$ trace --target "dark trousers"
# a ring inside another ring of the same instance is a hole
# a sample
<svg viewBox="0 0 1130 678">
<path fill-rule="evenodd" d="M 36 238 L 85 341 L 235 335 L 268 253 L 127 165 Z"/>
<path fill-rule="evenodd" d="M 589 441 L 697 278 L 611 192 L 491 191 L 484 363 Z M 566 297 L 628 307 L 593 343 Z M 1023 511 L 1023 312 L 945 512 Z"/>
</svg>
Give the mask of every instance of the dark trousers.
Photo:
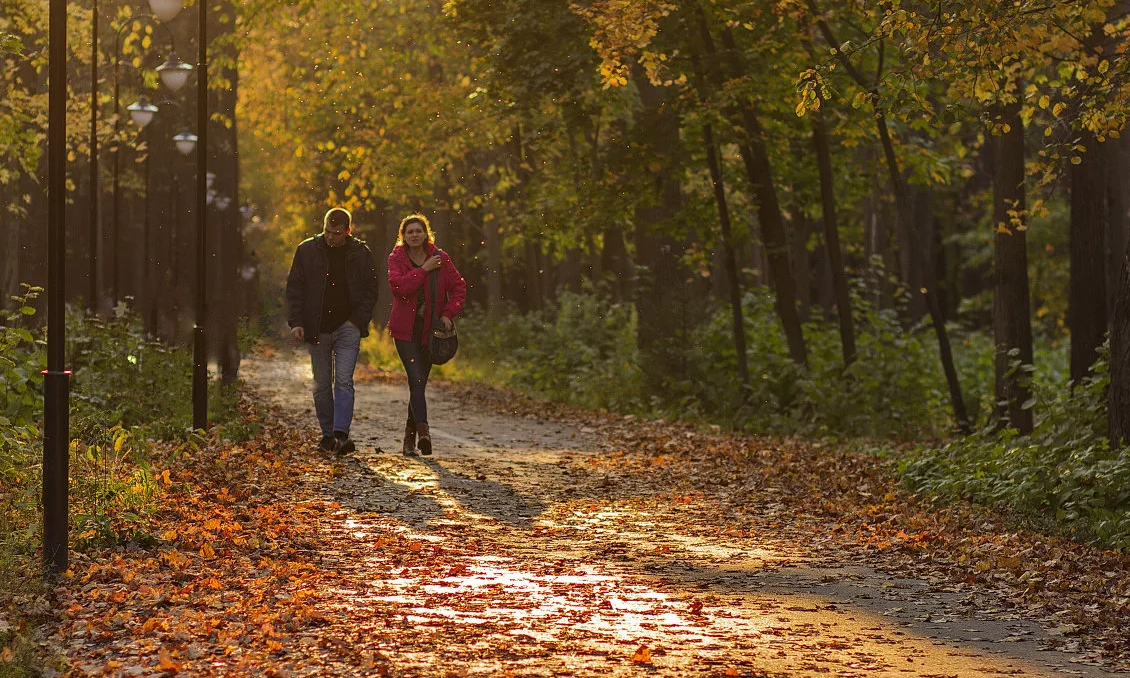
<svg viewBox="0 0 1130 678">
<path fill-rule="evenodd" d="M 428 420 L 425 392 L 431 366 L 430 356 L 426 348 L 417 341 L 410 341 L 396 340 L 395 345 L 408 379 L 410 394 L 407 419 L 410 424 L 420 423 L 427 424 Z"/>
</svg>

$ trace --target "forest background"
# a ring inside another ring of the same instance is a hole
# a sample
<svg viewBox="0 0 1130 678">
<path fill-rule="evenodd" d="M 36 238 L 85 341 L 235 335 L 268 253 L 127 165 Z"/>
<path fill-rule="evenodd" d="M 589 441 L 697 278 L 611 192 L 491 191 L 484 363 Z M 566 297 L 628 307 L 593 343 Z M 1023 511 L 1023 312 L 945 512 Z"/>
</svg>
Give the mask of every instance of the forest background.
<svg viewBox="0 0 1130 678">
<path fill-rule="evenodd" d="M 1129 89 L 1130 2 L 908 2 L 581 0 L 388 0 L 376 3 L 252 0 L 209 4 L 210 124 L 208 224 L 209 329 L 219 373 L 230 384 L 237 374 L 242 328 L 278 329 L 282 282 L 295 244 L 318 231 L 326 207 L 344 205 L 382 263 L 402 215 L 423 210 L 470 284 L 463 353 L 444 375 L 514 386 L 585 407 L 687 419 L 765 434 L 833 438 L 889 464 L 913 491 L 1004 506 L 1032 525 L 1122 550 L 1130 544 L 1130 341 L 1130 140 L 1124 137 Z M 172 136 L 192 128 L 193 94 L 162 91 L 155 69 L 171 51 L 196 53 L 192 2 L 179 17 L 161 24 L 132 2 L 70 4 L 68 80 L 68 289 L 75 331 L 67 352 L 76 380 L 77 449 L 92 463 L 129 455 L 138 439 L 195 440 L 185 429 L 194 270 L 193 161 L 177 152 Z M 34 545 L 43 345 L 38 288 L 46 283 L 47 2 L 0 0 L 0 291 L 16 302 L 0 324 L 0 366 L 6 387 L 0 421 L 6 554 L 28 554 Z M 120 539 L 152 488 L 141 466 L 117 484 L 118 513 L 109 518 L 105 501 L 90 509 L 86 538 Z M 142 132 L 132 127 L 122 110 L 142 93 L 161 110 Z M 243 436 L 232 397 L 217 395 L 214 421 Z M 369 362 L 396 365 L 388 340 L 377 336 L 364 347 Z M 169 393 L 170 410 L 153 411 L 139 394 Z M 388 296 L 378 305 L 378 325 L 387 317 Z"/>
</svg>

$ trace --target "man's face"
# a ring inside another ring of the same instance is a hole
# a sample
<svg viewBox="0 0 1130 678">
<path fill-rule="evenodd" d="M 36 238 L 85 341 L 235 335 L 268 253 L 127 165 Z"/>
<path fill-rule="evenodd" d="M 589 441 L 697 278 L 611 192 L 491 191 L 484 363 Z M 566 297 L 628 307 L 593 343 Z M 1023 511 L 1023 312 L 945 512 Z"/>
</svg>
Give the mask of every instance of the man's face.
<svg viewBox="0 0 1130 678">
<path fill-rule="evenodd" d="M 350 226 L 338 225 L 329 225 L 324 228 L 324 236 L 327 245 L 332 248 L 342 246 L 345 242 L 351 230 Z"/>
</svg>

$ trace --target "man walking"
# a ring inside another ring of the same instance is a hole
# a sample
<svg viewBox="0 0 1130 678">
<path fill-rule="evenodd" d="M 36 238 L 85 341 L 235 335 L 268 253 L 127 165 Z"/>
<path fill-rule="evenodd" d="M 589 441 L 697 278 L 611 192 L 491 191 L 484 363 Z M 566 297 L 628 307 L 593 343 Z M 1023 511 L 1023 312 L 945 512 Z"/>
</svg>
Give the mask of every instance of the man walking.
<svg viewBox="0 0 1130 678">
<path fill-rule="evenodd" d="M 288 324 L 293 338 L 306 343 L 311 359 L 314 386 L 313 393 L 316 414 L 322 433 L 319 449 L 346 453 L 354 451 L 355 445 L 349 436 L 354 410 L 354 392 L 353 375 L 359 352 L 361 338 L 367 336 L 378 292 L 377 278 L 371 251 L 365 243 L 352 236 L 352 220 L 350 212 L 341 208 L 332 208 L 325 213 L 322 233 L 300 243 L 295 252 L 286 287 Z"/>
</svg>

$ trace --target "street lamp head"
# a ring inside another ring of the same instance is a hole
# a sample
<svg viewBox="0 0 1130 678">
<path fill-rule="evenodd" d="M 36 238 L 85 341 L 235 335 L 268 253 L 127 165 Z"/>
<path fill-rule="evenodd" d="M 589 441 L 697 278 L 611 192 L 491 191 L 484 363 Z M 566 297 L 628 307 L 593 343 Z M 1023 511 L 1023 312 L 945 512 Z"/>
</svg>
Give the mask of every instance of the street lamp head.
<svg viewBox="0 0 1130 678">
<path fill-rule="evenodd" d="M 184 0 L 149 0 L 149 5 L 152 12 L 160 22 L 165 23 L 170 21 L 178 15 L 184 5 Z"/>
<path fill-rule="evenodd" d="M 215 172 L 207 171 L 205 174 L 205 188 L 211 189 L 215 180 L 216 176 Z"/>
<path fill-rule="evenodd" d="M 144 128 L 151 122 L 154 116 L 159 111 L 158 107 L 149 102 L 146 94 L 141 94 L 137 102 L 126 107 L 134 123 L 140 128 Z"/>
<path fill-rule="evenodd" d="M 177 150 L 183 155 L 188 156 L 193 152 L 197 144 L 197 136 L 190 133 L 187 129 L 173 137 Z"/>
<path fill-rule="evenodd" d="M 188 77 L 193 69 L 192 65 L 182 60 L 175 52 L 171 52 L 166 62 L 156 69 L 163 84 L 174 92 L 181 90 L 187 82 Z"/>
<path fill-rule="evenodd" d="M 230 197 L 226 195 L 220 194 L 215 197 L 214 202 L 216 208 L 220 211 L 226 211 L 230 205 L 231 201 Z"/>
</svg>

